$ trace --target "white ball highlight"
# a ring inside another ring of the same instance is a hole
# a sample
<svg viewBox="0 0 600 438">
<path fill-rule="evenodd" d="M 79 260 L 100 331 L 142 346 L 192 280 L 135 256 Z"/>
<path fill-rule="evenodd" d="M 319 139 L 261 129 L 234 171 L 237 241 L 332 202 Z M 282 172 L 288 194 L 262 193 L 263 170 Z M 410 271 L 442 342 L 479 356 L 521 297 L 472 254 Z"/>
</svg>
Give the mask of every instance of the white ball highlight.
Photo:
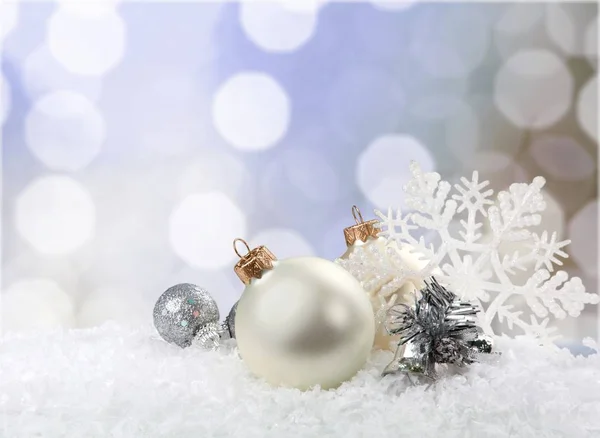
<svg viewBox="0 0 600 438">
<path fill-rule="evenodd" d="M 73 171 L 80 170 L 89 164 L 99 152 L 106 136 L 106 128 L 104 120 L 96 106 L 83 95 L 68 90 L 62 90 L 45 95 L 36 101 L 27 116 L 25 122 L 25 136 L 27 145 L 35 156 L 51 170 Z"/>
<path fill-rule="evenodd" d="M 62 176 L 47 176 L 35 180 L 26 187 L 17 199 L 15 217 L 17 230 L 22 237 L 41 253 L 58 255 L 70 253 L 78 248 L 91 238 L 94 233 L 95 223 L 95 209 L 94 204 L 88 192 L 76 181 L 70 178 Z"/>
<path fill-rule="evenodd" d="M 221 85 L 214 98 L 213 105 L 213 122 L 220 135 L 235 147 L 242 150 L 254 151 L 267 149 L 274 146 L 284 135 L 287 130 L 290 119 L 290 102 L 285 90 L 271 77 L 265 74 L 254 72 L 245 72 L 234 76 Z"/>
<path fill-rule="evenodd" d="M 231 245 L 234 239 L 246 235 L 246 221 L 243 213 L 227 196 L 219 192 L 213 192 L 202 194 L 193 194 L 184 199 L 176 208 L 170 216 L 170 241 L 175 253 L 189 265 L 201 268 L 214 269 L 231 266 L 236 257 Z"/>
<path fill-rule="evenodd" d="M 563 61 L 550 51 L 544 50 L 523 50 L 514 55 L 500 68 L 495 81 L 495 102 L 506 117 L 519 127 L 538 129 L 546 128 L 556 122 L 564 116 L 569 107 L 573 91 L 573 80 Z"/>
</svg>

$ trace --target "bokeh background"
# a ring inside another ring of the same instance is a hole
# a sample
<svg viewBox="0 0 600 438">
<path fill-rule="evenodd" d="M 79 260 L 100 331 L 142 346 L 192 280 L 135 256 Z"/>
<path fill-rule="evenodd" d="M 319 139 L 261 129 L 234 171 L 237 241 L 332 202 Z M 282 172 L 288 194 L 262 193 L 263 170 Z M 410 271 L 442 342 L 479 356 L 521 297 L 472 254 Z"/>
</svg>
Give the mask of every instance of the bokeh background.
<svg viewBox="0 0 600 438">
<path fill-rule="evenodd" d="M 356 203 L 370 219 L 372 209 L 402 206 L 410 159 L 452 181 L 477 168 L 496 190 L 543 175 L 548 181 L 545 191 L 548 203 L 543 227 L 571 240 L 566 270 L 582 277 L 589 290 L 596 291 L 598 256 L 597 4 L 562 3 L 448 4 L 393 2 L 337 3 L 314 1 L 244 3 L 14 2 L 1 4 L 2 74 L 0 78 L 3 157 L 2 262 L 2 325 L 4 330 L 96 326 L 110 319 L 128 325 L 151 324 L 151 310 L 157 297 L 170 285 L 186 281 L 209 288 L 225 315 L 244 289 L 232 271 L 236 259 L 231 243 L 234 237 L 245 237 L 252 245 L 265 244 L 280 257 L 311 254 L 333 259 L 345 251 L 342 229 L 353 223 L 349 208 Z M 597 310 L 592 305 L 580 319 L 562 325 L 566 337 L 598 336 Z"/>
</svg>

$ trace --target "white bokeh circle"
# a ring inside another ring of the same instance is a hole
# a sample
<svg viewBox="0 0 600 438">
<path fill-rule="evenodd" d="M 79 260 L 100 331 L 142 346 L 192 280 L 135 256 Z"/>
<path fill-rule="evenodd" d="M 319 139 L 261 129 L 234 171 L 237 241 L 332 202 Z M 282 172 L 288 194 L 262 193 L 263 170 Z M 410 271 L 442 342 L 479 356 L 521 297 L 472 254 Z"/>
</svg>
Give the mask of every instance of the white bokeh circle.
<svg viewBox="0 0 600 438">
<path fill-rule="evenodd" d="M 523 145 L 524 130 L 516 126 L 505 117 L 495 104 L 493 95 L 489 94 L 480 94 L 469 98 L 473 110 L 479 120 L 479 148 L 501 152 L 513 157 L 519 153 Z"/>
<path fill-rule="evenodd" d="M 463 97 L 454 92 L 446 93 L 435 90 L 417 96 L 410 106 L 410 113 L 421 119 L 438 121 L 447 120 L 463 110 Z"/>
<path fill-rule="evenodd" d="M 286 133 L 290 120 L 290 104 L 289 99 L 285 91 L 274 78 L 263 73 L 253 72 L 243 72 L 232 77 L 222 84 L 216 93 L 214 98 L 212 112 L 214 125 L 221 136 L 235 147 L 242 150 L 263 150 L 274 146 Z"/>
<path fill-rule="evenodd" d="M 519 127 L 538 129 L 546 128 L 561 119 L 568 110 L 573 95 L 573 79 L 564 62 L 555 54 L 546 50 L 523 50 L 510 57 L 498 71 L 495 81 L 495 91 L 494 95 L 496 104 L 506 117 Z"/>
<path fill-rule="evenodd" d="M 461 78 L 466 76 L 481 64 L 488 51 L 491 34 L 486 16 L 476 9 L 454 9 L 450 8 L 445 11 L 445 16 L 442 21 L 437 14 L 427 13 L 418 15 L 414 18 L 409 50 L 415 62 L 430 76 L 436 78 Z"/>
<path fill-rule="evenodd" d="M 547 49 L 553 51 L 556 49 L 556 45 L 552 42 L 546 31 L 544 23 L 544 19 L 546 12 L 546 5 L 542 3 L 517 2 L 509 4 L 502 8 L 502 12 L 494 26 L 494 31 L 493 40 L 501 59 L 506 59 L 525 48 Z"/>
<path fill-rule="evenodd" d="M 567 137 L 549 136 L 545 136 L 535 140 L 531 145 L 530 152 L 535 161 L 545 173 L 557 179 L 565 181 L 574 181 L 583 180 L 591 177 L 595 170 L 595 161 L 591 154 L 573 139 Z"/>
<path fill-rule="evenodd" d="M 42 278 L 34 278 L 20 280 L 10 285 L 6 291 L 1 295 L 2 327 L 3 331 L 51 330 L 61 328 L 69 328 L 74 325 L 73 304 L 69 296 L 53 280 Z"/>
<path fill-rule="evenodd" d="M 287 6 L 284 1 L 270 1 L 268 2 L 242 2 L 239 6 L 239 17 L 242 28 L 249 39 L 263 50 L 271 52 L 288 52 L 296 50 L 308 41 L 314 33 L 316 27 L 318 8 L 307 8 L 303 10 Z"/>
<path fill-rule="evenodd" d="M 234 239 L 238 237 L 244 237 L 246 233 L 246 221 L 243 213 L 225 194 L 218 192 L 212 192 L 201 194 L 192 194 L 185 198 L 175 209 L 171 214 L 169 232 L 171 245 L 178 256 L 191 266 L 208 269 L 216 269 L 231 265 L 236 256 L 231 246 Z"/>
<path fill-rule="evenodd" d="M 481 151 L 477 151 L 470 156 L 466 163 L 466 168 L 472 171 L 476 170 L 482 174 L 505 173 L 513 161 L 513 157 L 500 151 L 494 150 L 483 150 Z"/>
<path fill-rule="evenodd" d="M 4 39 L 15 27 L 19 19 L 19 8 L 21 5 L 21 3 L 17 1 L 9 2 L 4 1 L 1 3 L 0 24 L 0 44 Z"/>
<path fill-rule="evenodd" d="M 281 5 L 283 7 L 289 10 L 299 12 L 317 12 L 321 8 L 327 4 L 330 0 L 277 0 Z"/>
<path fill-rule="evenodd" d="M 397 75 L 371 64 L 355 65 L 343 70 L 327 90 L 326 105 L 323 111 L 332 130 L 345 142 L 358 142 L 369 141 L 373 138 L 385 132 L 393 132 L 404 115 L 407 107 L 407 91 L 402 88 L 402 81 Z"/>
<path fill-rule="evenodd" d="M 582 88 L 579 93 L 577 104 L 577 119 L 581 127 L 593 140 L 598 141 L 598 85 L 597 87 L 598 77 L 594 75 Z"/>
<path fill-rule="evenodd" d="M 310 256 L 314 254 L 314 250 L 311 245 L 300 233 L 292 229 L 278 228 L 274 228 L 261 231 L 252 238 L 249 243 L 251 248 L 264 245 L 280 259 L 292 257 L 306 256 Z"/>
<path fill-rule="evenodd" d="M 524 3 L 509 4 L 506 8 L 493 27 L 496 33 L 510 35 L 517 35 L 529 32 L 537 24 L 541 21 L 544 16 L 545 10 L 545 5 L 538 3 Z"/>
<path fill-rule="evenodd" d="M 189 163 L 181 170 L 177 186 L 177 192 L 179 196 L 184 197 L 192 193 L 204 193 L 218 190 L 229 196 L 236 196 L 242 188 L 247 177 L 247 172 L 242 161 L 235 156 L 224 152 L 213 153 L 199 154 L 197 159 Z"/>
<path fill-rule="evenodd" d="M 570 54 L 577 54 L 576 27 L 574 22 L 563 5 L 556 3 L 554 4 L 548 4 L 546 8 L 546 18 L 545 23 L 547 32 L 555 44 L 564 52 Z"/>
<path fill-rule="evenodd" d="M 66 90 L 60 90 L 43 96 L 35 102 L 25 121 L 25 136 L 27 145 L 34 155 L 49 168 L 54 170 L 75 171 L 83 168 L 89 164 L 99 152 L 106 137 L 106 128 L 104 120 L 96 106 L 84 96 L 75 92 Z"/>
<path fill-rule="evenodd" d="M 276 159 L 269 163 L 262 174 L 262 196 L 267 204 L 276 209 L 290 197 L 290 193 L 294 193 L 294 197 L 300 196 L 307 201 L 327 204 L 338 199 L 343 188 L 338 173 L 327 157 L 320 152 L 315 150 L 297 148 L 287 150 Z"/>
<path fill-rule="evenodd" d="M 586 205 L 573 216 L 568 226 L 568 238 L 572 241 L 567 250 L 579 267 L 587 274 L 596 278 L 598 277 L 598 208 L 599 208 L 597 199 Z"/>
<path fill-rule="evenodd" d="M 459 160 L 464 163 L 468 162 L 479 147 L 481 134 L 480 131 L 480 121 L 477 114 L 469 104 L 462 103 L 457 111 L 444 121 L 446 145 Z"/>
<path fill-rule="evenodd" d="M 596 16 L 595 18 L 588 26 L 585 33 L 584 52 L 589 61 L 595 66 L 598 59 L 598 17 Z"/>
<path fill-rule="evenodd" d="M 373 141 L 358 158 L 357 169 L 357 179 L 359 187 L 365 196 L 378 208 L 384 208 L 400 206 L 404 205 L 403 187 L 411 178 L 409 167 L 411 160 L 419 163 L 424 172 L 429 172 L 435 169 L 434 159 L 429 150 L 416 139 L 408 135 L 385 135 Z"/>
<path fill-rule="evenodd" d="M 323 148 L 307 148 L 302 146 L 308 144 L 318 144 L 311 142 L 312 135 L 304 135 L 299 138 L 293 139 L 281 153 L 269 160 L 259 174 L 257 191 L 250 194 L 259 199 L 265 210 L 261 213 L 275 222 L 298 228 L 307 221 L 311 223 L 318 222 L 321 215 L 327 216 L 327 212 L 336 201 L 345 196 L 349 196 L 354 184 L 342 184 L 342 173 L 349 173 L 348 177 L 352 177 L 353 169 L 342 170 L 331 162 L 331 157 L 324 153 Z M 252 202 L 246 205 L 252 206 Z"/>
<path fill-rule="evenodd" d="M 87 190 L 76 181 L 68 177 L 60 176 L 45 176 L 35 180 L 26 187 L 17 198 L 15 215 L 16 227 L 20 235 L 38 251 L 45 254 L 67 254 L 77 249 L 92 237 L 95 227 L 95 207 L 92 199 Z"/>
<path fill-rule="evenodd" d="M 69 12 L 75 15 L 92 18 L 110 14 L 116 12 L 116 8 L 121 0 L 109 0 L 93 1 L 85 0 L 81 1 L 65 0 L 56 0 L 61 9 Z"/>
<path fill-rule="evenodd" d="M 98 76 L 104 74 L 117 65 L 123 56 L 125 49 L 126 31 L 125 24 L 121 17 L 115 13 L 108 13 L 90 16 L 81 14 L 69 9 L 59 8 L 51 17 L 48 23 L 47 34 L 48 45 L 53 56 L 69 71 L 77 74 Z"/>
<path fill-rule="evenodd" d="M 173 192 L 175 177 L 171 170 L 171 166 L 163 160 L 160 165 L 146 161 L 138 166 L 130 163 L 123 167 L 119 166 L 111 168 L 113 173 L 99 172 L 85 172 L 86 184 L 92 193 L 100 215 L 96 232 L 93 241 L 79 251 L 74 261 L 81 276 L 81 282 L 92 287 L 103 286 L 126 286 L 139 291 L 149 291 L 180 262 L 173 252 L 168 240 L 167 225 L 169 210 L 173 203 Z"/>
<path fill-rule="evenodd" d="M 20 250 L 16 248 L 7 248 L 5 251 L 5 259 L 2 271 L 2 281 L 5 285 L 17 282 L 25 278 L 39 277 L 51 279 L 61 285 L 62 290 L 68 291 L 69 296 L 74 299 L 78 296 L 80 292 L 86 292 L 84 288 L 79 287 L 80 277 L 81 273 L 76 264 L 67 257 L 49 257 L 39 253 L 34 250 Z"/>
<path fill-rule="evenodd" d="M 418 0 L 370 0 L 370 3 L 377 9 L 385 11 L 402 11 L 407 9 L 414 5 Z"/>
<path fill-rule="evenodd" d="M 120 326 L 138 328 L 148 321 L 146 316 L 150 314 L 152 304 L 149 300 L 145 302 L 139 292 L 130 287 L 120 286 L 112 287 L 101 287 L 94 291 L 83 299 L 79 307 L 76 318 L 78 327 L 94 327 L 99 326 L 108 321 L 117 322 Z"/>
<path fill-rule="evenodd" d="M 68 90 L 75 91 L 84 95 L 95 102 L 99 97 L 102 90 L 102 78 L 98 76 L 84 76 L 72 73 L 66 70 L 51 53 L 48 45 L 41 45 L 31 52 L 25 59 L 23 63 L 23 80 L 25 89 L 28 95 L 33 99 L 38 97 L 43 94 L 60 90 Z"/>
<path fill-rule="evenodd" d="M 586 37 L 585 32 L 587 27 L 589 16 L 586 16 L 585 6 L 580 4 L 578 5 L 571 5 L 567 3 L 556 2 L 546 5 L 545 24 L 546 32 L 555 44 L 566 54 L 572 56 L 580 56 L 586 54 Z M 585 24 L 582 20 L 586 20 Z"/>
<path fill-rule="evenodd" d="M 2 125 L 8 116 L 11 106 L 11 91 L 7 80 L 2 72 L 0 72 L 0 126 Z"/>
</svg>

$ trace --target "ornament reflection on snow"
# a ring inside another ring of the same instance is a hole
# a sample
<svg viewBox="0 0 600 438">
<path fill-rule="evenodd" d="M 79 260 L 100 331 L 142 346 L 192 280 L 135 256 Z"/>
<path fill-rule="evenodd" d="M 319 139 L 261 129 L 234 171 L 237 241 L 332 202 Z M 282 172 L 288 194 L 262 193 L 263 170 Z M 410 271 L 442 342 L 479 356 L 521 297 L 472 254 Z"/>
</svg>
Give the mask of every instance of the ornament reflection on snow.
<svg viewBox="0 0 600 438">
<path fill-rule="evenodd" d="M 539 234 L 531 230 L 531 226 L 540 225 L 540 214 L 546 207 L 541 190 L 545 183 L 544 177 L 535 177 L 531 184 L 513 183 L 507 191 L 500 191 L 492 201 L 493 190 L 486 190 L 488 181 L 479 182 L 478 173 L 473 171 L 471 180 L 461 177 L 461 184 L 452 185 L 442 180 L 439 173 L 424 173 L 416 162 L 409 167 L 413 177 L 404 188 L 406 197 L 405 204 L 413 211 L 405 214 L 399 210 L 394 214 L 391 209 L 385 214 L 375 211 L 380 220 L 380 235 L 402 247 L 409 245 L 430 261 L 417 272 L 409 272 L 401 258 L 388 258 L 384 267 L 373 264 L 370 269 L 386 271 L 395 270 L 398 278 L 410 274 L 424 279 L 434 275 L 462 300 L 469 301 L 484 309 L 477 316 L 479 325 L 486 334 L 494 335 L 494 324 L 537 338 L 544 343 L 550 343 L 557 338 L 556 328 L 549 325 L 551 318 L 578 317 L 586 304 L 598 304 L 598 295 L 586 292 L 580 278 L 568 276 L 563 270 L 553 274 L 554 265 L 562 265 L 561 259 L 568 255 L 562 250 L 570 241 L 556 242 L 556 232 L 550 236 L 546 231 Z M 436 234 L 440 242 L 436 244 L 426 244 L 423 238 L 417 239 L 410 233 L 417 229 Z M 502 253 L 500 245 L 519 241 L 525 250 Z M 461 228 L 457 235 L 449 230 L 453 222 L 458 222 Z M 514 309 L 520 300 L 525 302 L 529 311 Z M 518 271 L 526 272 L 527 280 L 519 280 Z M 484 224 L 490 231 L 486 237 L 483 232 Z M 435 274 L 434 269 L 439 266 L 443 274 Z"/>
</svg>

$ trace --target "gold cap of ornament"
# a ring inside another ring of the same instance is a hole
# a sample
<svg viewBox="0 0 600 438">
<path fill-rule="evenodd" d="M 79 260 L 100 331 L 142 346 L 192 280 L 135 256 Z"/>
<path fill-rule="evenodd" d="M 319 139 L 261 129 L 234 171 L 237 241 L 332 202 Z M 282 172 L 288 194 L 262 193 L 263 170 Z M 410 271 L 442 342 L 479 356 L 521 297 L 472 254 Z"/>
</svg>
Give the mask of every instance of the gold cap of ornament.
<svg viewBox="0 0 600 438">
<path fill-rule="evenodd" d="M 365 242 L 370 237 L 377 237 L 380 231 L 380 230 L 374 226 L 378 223 L 378 220 L 371 220 L 365 222 L 359 209 L 355 204 L 352 208 L 352 214 L 357 224 L 344 229 L 344 235 L 347 246 L 351 246 L 357 241 Z"/>
<path fill-rule="evenodd" d="M 234 270 L 237 275 L 244 284 L 249 284 L 252 278 L 261 278 L 264 270 L 273 268 L 273 262 L 278 259 L 273 255 L 267 247 L 262 246 L 252 249 L 248 246 L 247 242 L 240 238 L 236 238 L 233 242 L 234 252 L 241 258 L 235 266 Z M 242 256 L 238 251 L 236 245 L 239 241 L 244 244 L 248 252 Z"/>
</svg>

